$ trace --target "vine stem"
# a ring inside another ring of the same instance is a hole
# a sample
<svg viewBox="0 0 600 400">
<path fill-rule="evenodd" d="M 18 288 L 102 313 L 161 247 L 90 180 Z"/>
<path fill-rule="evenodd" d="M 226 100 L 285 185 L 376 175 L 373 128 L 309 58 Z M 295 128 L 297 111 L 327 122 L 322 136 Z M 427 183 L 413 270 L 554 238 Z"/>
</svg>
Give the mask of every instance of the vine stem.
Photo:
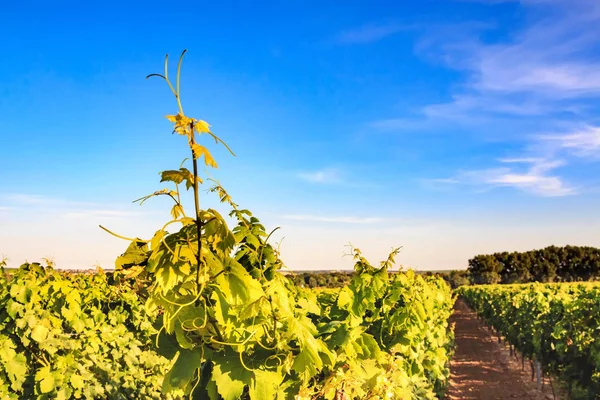
<svg viewBox="0 0 600 400">
<path fill-rule="evenodd" d="M 196 222 L 198 241 L 198 250 L 196 256 L 197 265 L 196 278 L 196 286 L 198 294 L 200 293 L 200 280 L 201 258 L 201 252 L 202 248 L 201 235 L 202 223 L 200 217 L 199 189 L 198 186 L 198 166 L 197 159 L 193 151 L 193 147 L 195 143 L 194 130 L 194 124 L 193 121 L 190 125 L 190 148 L 192 152 L 192 158 L 194 179 L 193 183 L 194 199 L 196 215 L 195 222 Z"/>
<path fill-rule="evenodd" d="M 135 242 L 134 241 L 147 243 L 151 241 L 148 240 L 145 240 L 133 238 L 129 238 L 115 233 L 111 231 L 105 227 L 101 225 L 99 225 L 99 227 L 108 233 L 118 238 L 133 242 Z"/>
</svg>

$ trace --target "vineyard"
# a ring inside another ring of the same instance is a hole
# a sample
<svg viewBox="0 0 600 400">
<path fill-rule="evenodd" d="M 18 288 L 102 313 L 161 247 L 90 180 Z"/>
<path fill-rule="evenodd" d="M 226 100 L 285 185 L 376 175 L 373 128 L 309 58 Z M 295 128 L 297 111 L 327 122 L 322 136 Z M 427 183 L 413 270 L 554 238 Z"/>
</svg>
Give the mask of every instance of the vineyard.
<svg viewBox="0 0 600 400">
<path fill-rule="evenodd" d="M 448 376 L 447 366 L 451 347 L 451 337 L 447 321 L 453 302 L 449 288 L 438 278 L 426 280 L 409 272 L 388 277 L 386 267 L 374 268 L 359 259 L 356 277 L 343 289 L 314 292 L 297 288 L 276 272 L 271 285 L 279 290 L 275 306 L 266 313 L 258 308 L 256 301 L 240 306 L 249 316 L 235 324 L 232 313 L 220 314 L 216 308 L 205 311 L 232 322 L 230 327 L 221 324 L 221 340 L 216 338 L 189 349 L 178 346 L 177 336 L 193 338 L 202 330 L 156 336 L 162 317 L 158 311 L 146 312 L 146 288 L 129 279 L 117 279 L 100 271 L 93 274 L 68 274 L 35 264 L 23 264 L 8 281 L 2 273 L 0 291 L 0 399 L 38 398 L 110 398 L 183 398 L 236 399 L 240 398 L 265 399 L 333 398 L 343 393 L 344 398 L 435 398 L 443 393 Z M 266 327 L 262 333 L 256 329 L 244 343 L 231 343 L 249 324 L 248 319 L 254 321 L 253 328 Z M 274 338 L 294 335 L 296 340 L 269 342 L 269 334 Z M 265 319 L 277 323 L 267 327 Z"/>
<path fill-rule="evenodd" d="M 542 371 L 558 377 L 565 383 L 568 397 L 575 399 L 595 399 L 600 390 L 600 303 L 600 285 L 593 283 L 573 283 L 549 284 L 533 283 L 517 285 L 486 285 L 461 287 L 458 292 L 476 312 L 517 350 L 540 366 Z"/>
<path fill-rule="evenodd" d="M 181 54 L 174 83 L 169 77 L 167 56 L 164 73 L 150 75 L 164 80 L 177 101 L 178 113 L 166 117 L 174 125 L 173 132 L 187 141 L 186 158 L 177 169 L 161 171 L 161 181 L 172 185 L 137 200 L 140 204 L 157 197 L 173 201 L 170 217 L 150 239 L 127 238 L 102 226 L 107 233 L 130 243 L 115 261 L 115 274 L 64 274 L 38 264 L 25 264 L 8 279 L 3 272 L 0 283 L 0 397 L 12 399 L 31 398 L 83 398 L 104 399 L 141 398 L 246 399 L 257 400 L 280 399 L 434 399 L 443 396 L 449 375 L 448 365 L 452 350 L 452 330 L 448 323 L 454 301 L 451 290 L 441 278 L 417 276 L 412 272 L 390 274 L 398 249 L 377 266 L 373 266 L 353 247 L 354 275 L 343 288 L 322 291 L 300 288 L 279 272 L 285 266 L 276 247 L 269 242 L 271 234 L 250 211 L 238 207 L 218 181 L 198 175 L 201 167 L 217 168 L 216 161 L 199 139 L 207 138 L 234 154 L 224 141 L 212 133 L 208 122 L 184 115 L 180 93 Z M 231 228 L 218 210 L 201 208 L 200 188 L 205 182 L 213 185 L 206 191 L 216 195 L 236 224 Z M 182 197 L 191 190 L 193 211 L 184 209 Z"/>
<path fill-rule="evenodd" d="M 447 394 L 463 399 L 490 398 L 490 391 L 473 390 L 479 373 L 493 372 L 498 360 L 480 359 L 495 352 L 472 311 L 460 300 L 452 318 L 463 325 L 456 325 L 457 336 L 450 321 L 457 293 L 490 325 L 525 357 L 529 358 L 543 371 L 565 382 L 570 399 L 594 399 L 600 386 L 600 284 L 548 284 L 460 286 L 454 294 L 451 287 L 487 280 L 506 282 L 512 279 L 549 279 L 551 270 L 567 281 L 583 270 L 590 279 L 597 271 L 597 248 L 550 248 L 524 255 L 504 253 L 474 257 L 468 272 L 423 275 L 393 269 L 399 248 L 378 264 L 373 265 L 353 246 L 354 273 L 332 273 L 316 277 L 309 274 L 282 274 L 287 268 L 271 238 L 277 228 L 268 230 L 251 211 L 239 207 L 219 182 L 198 172 L 203 168 L 217 168 L 217 162 L 202 141 L 207 139 L 234 155 L 226 143 L 212 132 L 208 122 L 184 114 L 180 92 L 180 73 L 184 52 L 180 58 L 174 83 L 169 76 L 168 56 L 162 73 L 147 76 L 162 79 L 176 100 L 177 112 L 167 116 L 175 138 L 185 140 L 185 158 L 177 168 L 160 172 L 160 182 L 169 185 L 135 201 L 141 204 L 159 198 L 170 203 L 170 215 L 149 239 L 129 238 L 100 225 L 106 233 L 128 243 L 115 261 L 115 272 L 71 273 L 55 270 L 53 264 L 26 263 L 7 274 L 5 261 L 0 260 L 0 399 L 129 399 L 276 400 L 441 399 Z M 213 208 L 202 208 L 201 186 L 211 184 L 204 192 L 217 198 L 227 215 Z M 559 270 L 537 261 L 554 254 L 564 268 Z M 450 373 L 451 359 L 461 351 L 458 364 L 466 373 Z M 502 389 L 501 380 L 506 371 L 495 370 L 495 388 Z M 519 387 L 509 398 L 527 398 Z M 468 383 L 453 385 L 455 377 Z M 468 397 L 478 391 L 481 397 Z"/>
<path fill-rule="evenodd" d="M 89 275 L 61 273 L 37 264 L 24 264 L 7 280 L 4 273 L 0 274 L 0 399 L 47 398 L 67 399 L 72 398 L 161 398 L 162 379 L 169 366 L 169 361 L 156 351 L 153 338 L 157 331 L 152 327 L 158 313 L 147 314 L 136 292 L 128 285 L 109 282 L 108 276 L 100 271 Z M 163 398 L 180 397 L 176 393 Z"/>
</svg>

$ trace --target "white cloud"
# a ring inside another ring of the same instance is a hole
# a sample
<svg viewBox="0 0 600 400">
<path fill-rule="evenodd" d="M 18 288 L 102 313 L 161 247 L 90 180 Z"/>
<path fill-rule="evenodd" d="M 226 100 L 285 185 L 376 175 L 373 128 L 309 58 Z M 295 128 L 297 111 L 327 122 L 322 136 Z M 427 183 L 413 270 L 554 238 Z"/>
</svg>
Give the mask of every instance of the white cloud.
<svg viewBox="0 0 600 400">
<path fill-rule="evenodd" d="M 540 158 L 528 157 L 524 157 L 522 158 L 502 158 L 497 161 L 499 161 L 503 163 L 536 163 L 542 161 Z"/>
<path fill-rule="evenodd" d="M 376 217 L 367 217 L 345 216 L 326 216 L 304 215 L 284 215 L 283 217 L 284 219 L 300 221 L 319 222 L 337 223 L 358 224 L 369 224 L 386 222 L 386 220 L 382 218 Z"/>
<path fill-rule="evenodd" d="M 563 133 L 537 135 L 530 138 L 529 145 L 525 147 L 525 156 L 499 158 L 497 161 L 503 165 L 490 168 L 459 172 L 456 176 L 448 178 L 426 180 L 427 186 L 435 188 L 449 184 L 464 184 L 482 187 L 495 187 L 502 186 L 515 188 L 543 196 L 562 196 L 578 194 L 580 190 L 573 187 L 555 172 L 549 173 L 561 167 L 566 167 L 577 158 L 584 158 L 594 160 L 600 158 L 600 127 L 592 126 L 584 126 L 584 127 Z M 524 170 L 523 166 L 528 166 Z"/>
<path fill-rule="evenodd" d="M 336 168 L 325 168 L 310 172 L 303 172 L 298 174 L 298 177 L 308 182 L 322 184 L 327 184 L 342 183 L 343 181 L 340 175 L 340 171 Z"/>
<path fill-rule="evenodd" d="M 491 116 L 532 117 L 543 115 L 554 111 L 560 103 L 562 112 L 568 112 L 574 114 L 580 113 L 579 108 L 573 105 L 569 105 L 557 100 L 551 103 L 532 97 L 528 98 L 524 98 L 520 96 L 511 96 L 507 94 L 498 94 L 482 91 L 475 93 L 466 93 L 454 95 L 452 101 L 444 103 L 432 104 L 423 107 L 421 110 L 422 115 L 430 119 L 444 119 L 465 122 L 475 124 L 480 124 L 489 120 Z"/>
<path fill-rule="evenodd" d="M 21 213 L 34 211 L 45 214 L 53 214 L 61 217 L 70 219 L 85 218 L 125 218 L 143 215 L 148 213 L 140 211 L 132 210 L 133 204 L 127 207 L 107 205 L 99 203 L 50 197 L 32 194 L 10 193 L 11 194 L 0 195 L 0 200 L 3 204 L 0 207 L 0 212 L 7 211 L 12 211 Z"/>
<path fill-rule="evenodd" d="M 510 187 L 544 197 L 554 197 L 572 195 L 577 193 L 576 189 L 566 184 L 561 177 L 555 175 L 551 175 L 550 172 L 566 164 L 563 160 L 551 160 L 535 158 L 514 158 L 512 159 L 503 159 L 497 160 L 503 164 L 524 164 L 527 168 L 520 168 L 514 166 L 508 167 L 498 167 L 466 171 L 462 171 L 452 178 L 438 179 L 437 182 L 444 184 L 452 184 L 467 185 L 479 188 Z"/>
<path fill-rule="evenodd" d="M 552 148 L 554 148 L 559 151 L 562 150 L 570 153 L 578 157 L 586 157 L 595 158 L 600 157 L 600 127 L 594 126 L 586 126 L 582 128 L 568 133 L 549 135 L 540 135 L 537 139 L 543 141 Z"/>
<path fill-rule="evenodd" d="M 0 200 L 20 206 L 32 206 L 55 207 L 82 206 L 97 206 L 101 204 L 97 203 L 91 202 L 76 201 L 33 194 L 13 193 L 7 193 L 9 194 L 0 195 Z"/>
<path fill-rule="evenodd" d="M 442 36 L 434 28 L 431 35 L 423 39 L 418 50 L 430 57 L 434 52 L 447 66 L 466 73 L 462 84 L 454 86 L 450 101 L 427 105 L 421 108 L 420 121 L 430 127 L 443 122 L 449 128 L 453 126 L 471 130 L 506 143 L 521 143 L 521 151 L 516 151 L 517 157 L 507 157 L 480 169 L 459 172 L 445 180 L 426 180 L 427 184 L 432 187 L 465 184 L 480 188 L 509 187 L 542 196 L 567 196 L 590 190 L 591 180 L 586 178 L 587 186 L 579 185 L 575 188 L 567 177 L 577 166 L 577 158 L 585 158 L 592 161 L 600 159 L 600 127 L 595 124 L 597 117 L 593 112 L 600 97 L 600 57 L 595 50 L 600 44 L 600 2 L 595 0 L 525 0 L 520 2 L 525 15 L 523 28 L 513 32 L 498 31 L 497 39 L 481 38 L 483 29 L 490 31 L 490 27 L 457 27 L 455 34 L 446 27 Z M 394 124 L 382 121 L 380 129 L 385 129 Z M 491 4 L 503 1 L 480 1 Z"/>
<path fill-rule="evenodd" d="M 433 58 L 454 69 L 466 73 L 463 82 L 454 86 L 450 100 L 422 106 L 414 118 L 384 119 L 371 123 L 374 127 L 383 130 L 414 129 L 418 127 L 434 129 L 442 122 L 485 127 L 492 120 L 508 117 L 522 119 L 555 116 L 562 118 L 587 118 L 587 102 L 600 98 L 600 58 L 594 51 L 600 44 L 600 2 L 583 0 L 564 1 L 560 0 L 540 1 L 521 1 L 524 11 L 529 11 L 526 25 L 514 34 L 492 41 L 479 39 L 483 31 L 492 31 L 494 25 L 468 23 L 455 26 L 451 28 L 446 25 L 429 27 L 428 32 L 417 45 L 417 52 L 429 59 Z"/>
<path fill-rule="evenodd" d="M 62 214 L 63 218 L 71 219 L 90 218 L 96 217 L 107 218 L 125 218 L 144 214 L 142 212 L 128 211 L 121 210 L 99 209 L 83 209 L 81 210 L 73 211 Z"/>
<path fill-rule="evenodd" d="M 544 115 L 550 112 L 567 113 L 580 113 L 580 101 L 600 96 L 600 59 L 593 49 L 600 45 L 600 2 L 588 0 L 565 1 L 561 0 L 539 1 L 521 1 L 522 6 L 526 12 L 528 24 L 514 34 L 495 41 L 482 41 L 477 38 L 479 33 L 469 26 L 470 34 L 466 36 L 458 26 L 453 33 L 444 26 L 443 34 L 431 28 L 431 35 L 423 39 L 419 47 L 420 52 L 429 55 L 433 53 L 449 67 L 466 72 L 466 80 L 455 92 L 451 101 L 423 107 L 424 116 L 431 118 L 450 118 L 476 116 L 475 111 L 520 116 Z"/>
<path fill-rule="evenodd" d="M 501 173 L 496 176 L 491 175 L 485 183 L 493 185 L 513 187 L 527 191 L 543 196 L 550 197 L 572 195 L 577 193 L 574 189 L 566 186 L 559 177 L 553 176 L 549 176 L 537 175 L 533 173 Z"/>
<path fill-rule="evenodd" d="M 478 90 L 506 93 L 517 92 L 537 92 L 545 96 L 560 98 L 600 92 L 600 62 L 589 55 L 590 50 L 600 42 L 600 3 L 590 1 L 554 2 L 544 5 L 544 9 L 536 8 L 535 12 L 547 12 L 546 17 L 541 19 L 525 28 L 511 42 L 488 45 L 479 44 L 471 56 L 467 66 L 473 73 L 471 84 Z"/>
</svg>

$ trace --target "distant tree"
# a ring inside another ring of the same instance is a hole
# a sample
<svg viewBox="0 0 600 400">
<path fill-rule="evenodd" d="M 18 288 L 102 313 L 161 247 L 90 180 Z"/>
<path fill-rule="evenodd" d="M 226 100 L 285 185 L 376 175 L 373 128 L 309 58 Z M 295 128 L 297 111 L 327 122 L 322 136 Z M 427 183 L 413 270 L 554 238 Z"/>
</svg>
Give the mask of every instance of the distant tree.
<svg viewBox="0 0 600 400">
<path fill-rule="evenodd" d="M 503 252 L 490 255 L 478 255 L 469 260 L 468 269 L 470 276 L 470 281 L 474 283 L 512 283 L 538 281 L 543 282 L 592 280 L 600 277 L 600 249 L 592 247 L 578 246 L 567 246 L 563 247 L 549 246 L 545 248 L 523 252 Z"/>
<path fill-rule="evenodd" d="M 296 285 L 312 288 L 319 287 L 333 288 L 346 286 L 350 281 L 352 276 L 352 272 L 338 271 L 334 272 L 316 272 L 312 273 L 308 272 L 298 273 L 293 273 L 286 276 Z"/>
<path fill-rule="evenodd" d="M 495 255 L 478 255 L 469 261 L 469 268 L 471 275 L 472 282 L 478 284 L 491 284 L 500 282 L 501 278 L 500 274 L 503 269 L 503 265 L 497 258 Z"/>
<path fill-rule="evenodd" d="M 470 284 L 469 271 L 465 270 L 461 271 L 456 270 L 452 270 L 447 274 L 443 276 L 453 289 L 457 288 L 461 286 L 468 285 Z"/>
</svg>

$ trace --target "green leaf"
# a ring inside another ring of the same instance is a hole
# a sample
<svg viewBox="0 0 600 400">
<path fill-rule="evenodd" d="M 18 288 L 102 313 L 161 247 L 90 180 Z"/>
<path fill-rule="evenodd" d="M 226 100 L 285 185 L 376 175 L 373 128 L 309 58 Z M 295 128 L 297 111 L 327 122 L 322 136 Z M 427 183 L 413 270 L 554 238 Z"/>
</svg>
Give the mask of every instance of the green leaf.
<svg viewBox="0 0 600 400">
<path fill-rule="evenodd" d="M 194 183 L 194 175 L 186 168 L 183 167 L 178 170 L 167 170 L 161 172 L 161 182 L 169 181 L 178 184 L 180 184 L 185 181 L 186 185 L 186 189 L 190 189 Z"/>
<path fill-rule="evenodd" d="M 219 288 L 230 304 L 236 304 L 240 305 L 245 304 L 249 304 L 256 301 L 265 294 L 264 293 L 259 282 L 252 278 L 252 276 L 237 262 L 233 260 L 229 260 L 230 267 L 228 271 L 220 275 L 217 279 L 218 286 Z"/>
<path fill-rule="evenodd" d="M 165 235 L 167 234 L 164 230 L 160 229 L 161 230 L 156 231 L 150 243 L 150 247 L 153 251 L 158 248 Z"/>
<path fill-rule="evenodd" d="M 337 302 L 340 309 L 351 310 L 351 306 L 354 300 L 354 295 L 351 289 L 347 287 L 345 287 L 340 290 Z"/>
<path fill-rule="evenodd" d="M 202 184 L 202 180 L 198 177 L 194 177 L 193 173 L 186 168 L 181 167 L 183 168 L 180 168 L 181 173 L 184 175 L 184 179 L 186 183 L 186 189 L 189 189 L 188 190 L 192 187 L 193 187 L 194 182 L 197 180 L 199 184 Z"/>
<path fill-rule="evenodd" d="M 238 355 L 232 351 L 228 351 L 225 353 L 215 353 L 212 360 L 215 364 L 213 368 L 212 379 L 215 383 L 218 391 L 224 400 L 238 400 L 241 396 L 246 385 L 250 385 L 253 374 L 242 365 Z"/>
<path fill-rule="evenodd" d="M 82 389 L 85 385 L 84 379 L 80 376 L 82 375 L 74 374 L 73 374 L 70 379 L 71 385 L 76 389 Z"/>
<path fill-rule="evenodd" d="M 308 293 L 302 293 L 306 296 L 298 299 L 297 304 L 298 306 L 308 313 L 312 313 L 316 315 L 321 315 L 321 309 L 319 306 L 315 293 L 311 291 L 304 291 Z"/>
<path fill-rule="evenodd" d="M 175 389 L 182 389 L 186 394 L 190 392 L 192 387 L 192 382 L 196 375 L 202 364 L 202 352 L 199 348 L 191 350 L 181 350 L 176 357 L 176 360 L 171 369 L 167 373 L 164 378 L 162 388 L 164 393 L 168 393 Z"/>
<path fill-rule="evenodd" d="M 249 388 L 250 400 L 260 400 L 275 399 L 278 388 L 284 378 L 282 374 L 277 372 L 261 370 L 254 370 L 254 376 L 251 384 Z"/>
<path fill-rule="evenodd" d="M 185 178 L 184 174 L 180 171 L 174 170 L 167 170 L 161 172 L 161 178 L 160 182 L 170 181 L 176 183 L 176 184 L 180 184 Z"/>
<path fill-rule="evenodd" d="M 26 286 L 18 284 L 14 283 L 16 284 L 11 285 L 10 288 L 10 296 L 20 303 L 23 304 L 27 303 L 28 299 L 27 293 L 28 291 Z"/>
<path fill-rule="evenodd" d="M 35 380 L 39 383 L 40 393 L 49 393 L 53 391 L 55 387 L 55 380 L 52 372 L 49 366 L 41 368 L 35 375 Z"/>
<path fill-rule="evenodd" d="M 294 358 L 292 369 L 297 372 L 304 382 L 308 382 L 310 378 L 318 373 L 319 369 L 322 364 L 321 360 L 317 352 L 311 349 L 301 349 L 300 353 Z"/>
<path fill-rule="evenodd" d="M 171 264 L 167 264 L 162 266 L 156 273 L 156 281 L 159 286 L 165 294 L 175 286 L 177 282 L 178 273 L 175 267 Z"/>
<path fill-rule="evenodd" d="M 48 336 L 49 330 L 49 329 L 44 326 L 40 324 L 37 324 L 33 329 L 31 333 L 31 338 L 37 342 L 40 343 L 46 340 Z"/>
<path fill-rule="evenodd" d="M 137 239 L 131 243 L 126 250 L 125 253 L 118 257 L 115 262 L 115 270 L 120 270 L 125 268 L 129 268 L 135 266 L 144 265 L 147 263 L 148 255 L 148 246 L 146 242 L 139 239 Z"/>
<path fill-rule="evenodd" d="M 188 337 L 187 335 L 187 331 L 186 331 L 182 328 L 181 324 L 176 324 L 175 327 L 175 332 L 178 344 L 183 348 L 186 349 L 193 349 L 195 345 Z"/>
<path fill-rule="evenodd" d="M 27 377 L 27 369 L 28 371 L 27 359 L 24 354 L 16 354 L 8 360 L 5 360 L 4 367 L 9 378 L 12 383 L 11 388 L 16 391 L 21 389 L 24 382 Z"/>
<path fill-rule="evenodd" d="M 16 319 L 18 313 L 19 313 L 24 309 L 24 305 L 18 302 L 11 299 L 9 299 L 7 303 L 7 305 L 6 309 L 8 314 L 11 318 Z"/>
<path fill-rule="evenodd" d="M 373 336 L 367 333 L 363 333 L 355 343 L 360 347 L 363 358 L 379 359 L 380 355 L 380 348 L 377 342 Z"/>
<path fill-rule="evenodd" d="M 175 336 L 166 334 L 163 330 L 159 332 L 157 353 L 169 359 L 174 359 L 177 354 L 178 349 L 179 349 L 177 340 Z"/>
</svg>

